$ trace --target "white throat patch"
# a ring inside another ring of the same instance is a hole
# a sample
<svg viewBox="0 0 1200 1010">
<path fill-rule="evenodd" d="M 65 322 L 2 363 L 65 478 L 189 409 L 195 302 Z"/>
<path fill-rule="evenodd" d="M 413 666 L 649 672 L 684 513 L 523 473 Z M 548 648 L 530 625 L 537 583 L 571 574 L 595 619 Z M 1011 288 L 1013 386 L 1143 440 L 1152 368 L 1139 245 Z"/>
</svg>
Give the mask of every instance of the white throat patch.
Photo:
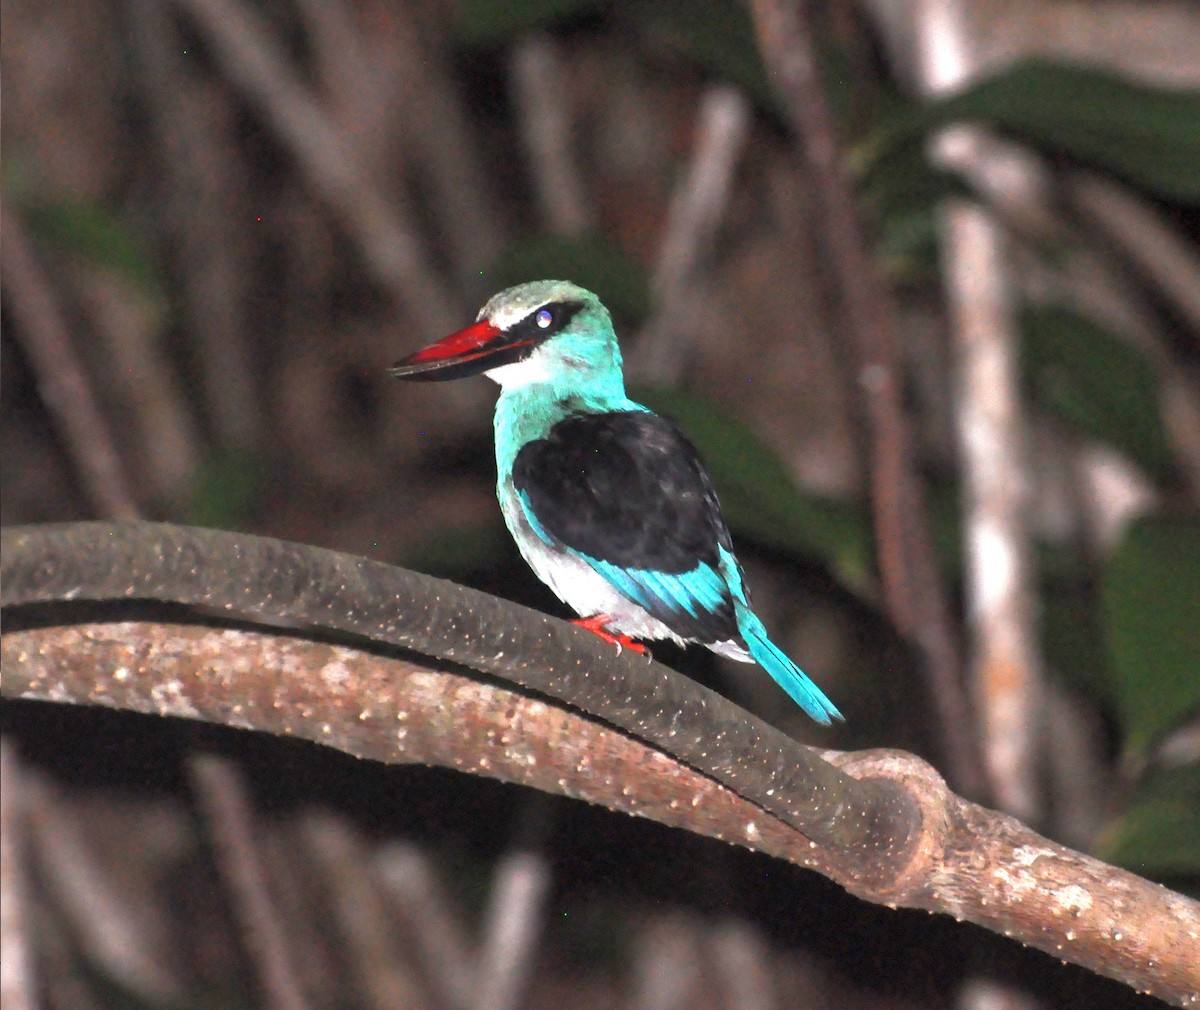
<svg viewBox="0 0 1200 1010">
<path fill-rule="evenodd" d="M 536 351 L 525 360 L 504 365 L 489 370 L 483 374 L 505 388 L 518 388 L 536 383 L 549 381 L 550 377 L 546 367 L 545 358 Z"/>
</svg>

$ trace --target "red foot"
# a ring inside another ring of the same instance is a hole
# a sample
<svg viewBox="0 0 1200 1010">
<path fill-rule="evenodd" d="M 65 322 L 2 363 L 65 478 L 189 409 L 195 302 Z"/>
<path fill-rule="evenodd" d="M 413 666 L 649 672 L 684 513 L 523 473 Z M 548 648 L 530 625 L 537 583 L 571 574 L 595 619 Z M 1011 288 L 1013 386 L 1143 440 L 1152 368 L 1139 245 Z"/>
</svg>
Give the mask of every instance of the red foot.
<svg viewBox="0 0 1200 1010">
<path fill-rule="evenodd" d="M 573 620 L 571 623 L 591 631 L 607 643 L 615 645 L 619 655 L 624 647 L 644 656 L 650 655 L 647 648 L 623 634 L 615 634 L 608 630 L 608 625 L 612 619 L 610 615 L 598 614 L 591 617 Z"/>
</svg>

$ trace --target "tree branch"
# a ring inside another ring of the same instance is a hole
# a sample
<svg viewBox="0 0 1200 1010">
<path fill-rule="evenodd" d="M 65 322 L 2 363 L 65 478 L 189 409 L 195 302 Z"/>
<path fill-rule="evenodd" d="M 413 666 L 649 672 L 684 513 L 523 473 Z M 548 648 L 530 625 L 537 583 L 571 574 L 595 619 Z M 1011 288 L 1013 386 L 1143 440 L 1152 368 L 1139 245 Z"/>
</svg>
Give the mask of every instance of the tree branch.
<svg viewBox="0 0 1200 1010">
<path fill-rule="evenodd" d="M 961 800 L 923 761 L 898 752 L 819 753 L 790 741 L 726 701 L 664 668 L 611 650 L 563 622 L 442 581 L 318 549 L 243 535 L 142 523 L 51 526 L 0 532 L 4 605 L 71 600 L 159 599 L 316 624 L 420 652 L 404 658 L 275 633 L 154 623 L 32 627 L 4 633 L 4 696 L 95 704 L 194 718 L 309 738 L 365 758 L 444 765 L 575 797 L 757 849 L 817 870 L 868 900 L 951 913 L 1185 1006 L 1200 1005 L 1200 904 L 1040 837 L 1015 820 Z M 539 692 L 539 699 L 484 678 L 480 673 Z M 457 660 L 471 671 L 450 673 L 438 660 Z"/>
</svg>

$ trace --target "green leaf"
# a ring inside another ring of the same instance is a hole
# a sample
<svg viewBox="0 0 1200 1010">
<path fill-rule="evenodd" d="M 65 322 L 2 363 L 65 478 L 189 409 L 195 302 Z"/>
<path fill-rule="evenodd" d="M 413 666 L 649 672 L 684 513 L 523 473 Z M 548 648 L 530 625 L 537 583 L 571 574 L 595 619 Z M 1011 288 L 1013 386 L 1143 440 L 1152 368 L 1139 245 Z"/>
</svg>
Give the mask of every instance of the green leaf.
<svg viewBox="0 0 1200 1010">
<path fill-rule="evenodd" d="M 644 268 L 613 243 L 594 235 L 571 238 L 547 234 L 538 234 L 508 247 L 482 278 L 485 296 L 513 285 L 540 279 L 569 280 L 597 293 L 616 319 L 627 324 L 640 323 L 650 312 L 649 284 Z"/>
<path fill-rule="evenodd" d="M 1081 696 L 1097 699 L 1107 713 L 1115 709 L 1112 687 L 1114 682 L 1107 645 L 1099 590 L 1092 570 L 1076 547 L 1056 543 L 1038 545 L 1035 569 L 1040 575 L 1038 596 L 1040 641 L 1047 667 L 1072 690 Z"/>
<path fill-rule="evenodd" d="M 911 108 L 887 121 L 857 153 L 870 169 L 883 171 L 899 147 L 916 142 L 951 123 L 969 122 L 986 124 L 1011 134 L 1040 150 L 1112 172 L 1157 195 L 1191 205 L 1200 204 L 1200 92 L 1151 87 L 1098 68 L 1029 59 L 952 96 Z"/>
<path fill-rule="evenodd" d="M 939 276 L 938 207 L 948 197 L 970 195 L 970 189 L 959 175 L 932 168 L 923 150 L 912 148 L 898 154 L 885 173 L 875 173 L 864 181 L 863 197 L 871 211 L 878 237 L 876 250 L 892 282 L 923 282 L 935 280 Z"/>
<path fill-rule="evenodd" d="M 1081 314 L 1061 307 L 1026 308 L 1021 319 L 1023 360 L 1026 379 L 1039 406 L 1085 434 L 1121 449 L 1156 478 L 1169 477 L 1173 467 L 1172 453 L 1163 425 L 1159 399 L 1158 378 L 1146 359 L 1131 345 Z"/>
<path fill-rule="evenodd" d="M 498 509 L 493 522 L 454 527 L 435 533 L 408 547 L 402 561 L 405 566 L 440 577 L 461 581 L 469 579 L 474 573 L 496 564 L 497 560 L 504 558 L 512 551 L 512 542 L 501 524 Z"/>
<path fill-rule="evenodd" d="M 1113 692 L 1125 734 L 1127 750 L 1134 756 L 1144 754 L 1155 740 L 1200 708 L 1200 520 L 1149 517 L 1134 523 L 1111 558 L 1103 577 L 1103 604 L 1114 679 Z"/>
<path fill-rule="evenodd" d="M 1156 775 L 1140 789 L 1127 810 L 1106 830 L 1098 848 L 1098 856 L 1154 880 L 1200 876 L 1200 763 L 1193 762 Z"/>
<path fill-rule="evenodd" d="M 52 203 L 33 203 L 22 209 L 34 235 L 53 246 L 74 254 L 87 261 L 113 270 L 131 279 L 156 296 L 160 293 L 160 282 L 151 260 L 134 232 L 118 215 L 96 202 L 60 201 Z"/>
<path fill-rule="evenodd" d="M 770 84 L 761 60 L 753 23 L 745 5 L 727 0 L 714 0 L 701 4 L 683 0 L 633 0 L 617 8 L 634 22 L 630 29 L 638 38 L 648 38 L 667 46 L 719 77 L 743 88 L 756 103 L 783 121 L 780 101 Z"/>
<path fill-rule="evenodd" d="M 467 44 L 484 46 L 504 43 L 533 30 L 550 28 L 568 21 L 604 10 L 609 5 L 603 0 L 519 0 L 515 2 L 498 3 L 493 0 L 457 0 L 456 34 Z"/>
<path fill-rule="evenodd" d="M 639 401 L 677 422 L 697 447 L 705 461 L 721 501 L 726 520 L 735 534 L 745 535 L 762 544 L 798 555 L 811 555 L 822 559 L 843 585 L 864 597 L 871 596 L 873 547 L 868 516 L 861 509 L 800 493 L 778 455 L 751 429 L 706 398 L 676 390 L 639 388 L 635 393 Z"/>
<path fill-rule="evenodd" d="M 183 512 L 180 520 L 190 525 L 222 529 L 239 529 L 251 524 L 257 508 L 265 497 L 267 462 L 255 453 L 232 450 L 215 452 L 203 461 L 196 476 L 191 500 Z"/>
</svg>

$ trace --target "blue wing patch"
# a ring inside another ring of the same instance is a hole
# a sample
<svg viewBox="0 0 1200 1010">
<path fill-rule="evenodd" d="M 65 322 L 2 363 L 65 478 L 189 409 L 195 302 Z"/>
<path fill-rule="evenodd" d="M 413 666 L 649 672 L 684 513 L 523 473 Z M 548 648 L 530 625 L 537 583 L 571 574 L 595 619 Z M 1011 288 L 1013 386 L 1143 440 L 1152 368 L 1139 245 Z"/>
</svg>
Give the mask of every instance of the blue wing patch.
<svg viewBox="0 0 1200 1010">
<path fill-rule="evenodd" d="M 724 575 L 709 564 L 701 562 L 692 570 L 678 574 L 624 567 L 592 557 L 563 544 L 547 534 L 535 516 L 525 493 L 521 491 L 518 496 L 527 520 L 535 534 L 548 545 L 567 552 L 583 560 L 628 599 L 634 602 L 683 638 L 703 643 L 726 641 L 738 637 L 733 593 Z M 722 550 L 722 561 L 733 557 Z M 742 597 L 739 577 L 736 596 Z M 737 570 L 736 562 L 732 562 L 735 574 Z"/>
</svg>

